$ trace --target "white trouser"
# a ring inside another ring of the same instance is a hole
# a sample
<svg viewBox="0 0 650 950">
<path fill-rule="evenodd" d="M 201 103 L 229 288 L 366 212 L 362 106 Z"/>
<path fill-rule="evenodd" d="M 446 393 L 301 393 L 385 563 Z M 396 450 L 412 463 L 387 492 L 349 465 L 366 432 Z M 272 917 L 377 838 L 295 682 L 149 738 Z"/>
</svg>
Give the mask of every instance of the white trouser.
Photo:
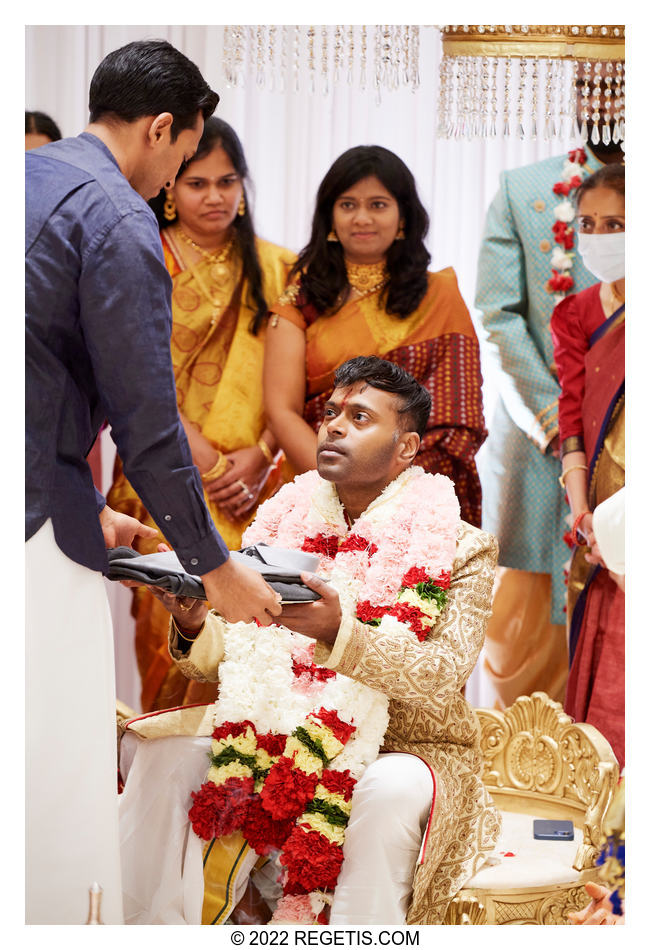
<svg viewBox="0 0 650 950">
<path fill-rule="evenodd" d="M 344 848 L 344 861 L 334 894 L 330 917 L 330 925 L 404 925 L 411 897 L 413 877 L 432 803 L 433 781 L 429 768 L 416 756 L 399 753 L 384 753 L 365 770 L 353 793 L 351 818 L 346 830 Z"/>
<path fill-rule="evenodd" d="M 96 881 L 103 888 L 102 917 L 104 923 L 123 923 L 119 851 L 114 660 L 111 618 L 102 575 L 72 561 L 57 546 L 49 519 L 26 544 L 26 922 L 32 924 L 85 924 L 89 910 L 88 888 Z"/>
</svg>

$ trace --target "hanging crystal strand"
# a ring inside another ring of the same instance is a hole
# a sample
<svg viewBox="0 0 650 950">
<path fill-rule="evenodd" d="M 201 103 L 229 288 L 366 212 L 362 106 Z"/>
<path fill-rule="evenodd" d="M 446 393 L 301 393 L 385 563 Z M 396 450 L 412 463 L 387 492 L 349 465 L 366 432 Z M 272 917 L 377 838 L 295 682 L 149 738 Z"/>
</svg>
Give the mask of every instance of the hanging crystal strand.
<svg viewBox="0 0 650 950">
<path fill-rule="evenodd" d="M 611 90 L 613 67 L 611 61 L 606 62 L 606 74 L 604 78 L 605 87 L 603 92 L 604 102 L 604 110 L 602 130 L 602 138 L 603 144 L 608 145 L 611 143 L 611 124 L 612 118 L 611 114 L 612 100 L 612 88 Z"/>
<path fill-rule="evenodd" d="M 409 79 L 409 64 L 410 42 L 410 28 L 407 24 L 404 29 L 403 56 L 403 81 L 404 85 L 408 85 Z"/>
<path fill-rule="evenodd" d="M 470 61 L 468 57 L 459 57 L 459 103 L 458 116 L 457 137 L 471 139 L 472 133 L 470 122 L 470 92 L 471 88 L 470 65 Z"/>
<path fill-rule="evenodd" d="M 312 94 L 315 94 L 315 52 L 314 48 L 315 30 L 314 26 L 309 26 L 307 32 L 307 64 L 309 79 L 309 87 Z"/>
<path fill-rule="evenodd" d="M 328 94 L 328 35 L 327 26 L 321 26 L 321 69 L 322 91 L 323 95 Z"/>
<path fill-rule="evenodd" d="M 275 48 L 277 31 L 277 27 L 274 25 L 269 25 L 269 88 L 271 92 L 276 92 L 276 65 Z"/>
<path fill-rule="evenodd" d="M 510 135 L 510 126 L 509 119 L 511 106 L 510 97 L 510 88 L 512 68 L 512 61 L 510 57 L 507 57 L 505 61 L 504 97 L 504 118 L 503 135 L 509 137 Z"/>
<path fill-rule="evenodd" d="M 600 121 L 601 117 L 600 112 L 601 92 L 602 94 L 601 81 L 602 77 L 601 75 L 602 63 L 597 60 L 594 65 L 594 71 L 592 101 L 592 121 L 591 140 L 592 144 L 599 144 L 600 140 Z"/>
<path fill-rule="evenodd" d="M 488 133 L 488 110 L 489 88 L 489 62 L 487 56 L 483 56 L 481 61 L 480 84 L 481 93 L 479 110 L 480 128 L 480 137 L 487 138 Z"/>
<path fill-rule="evenodd" d="M 234 80 L 233 85 L 238 86 L 242 86 L 244 81 L 245 39 L 245 35 L 243 26 L 236 26 L 234 29 Z"/>
<path fill-rule="evenodd" d="M 619 109 L 620 113 L 620 121 L 619 125 L 620 131 L 620 140 L 623 151 L 625 147 L 625 63 L 616 65 L 621 67 L 620 84 L 621 93 L 620 98 L 620 105 Z"/>
<path fill-rule="evenodd" d="M 497 134 L 498 101 L 497 78 L 497 73 L 498 61 L 497 57 L 492 57 L 490 61 L 491 63 L 492 80 L 491 89 L 491 112 L 490 137 L 496 138 Z"/>
<path fill-rule="evenodd" d="M 411 29 L 410 72 L 411 88 L 414 93 L 420 86 L 419 63 L 420 31 L 420 27 L 414 24 Z"/>
<path fill-rule="evenodd" d="M 390 26 L 384 25 L 382 31 L 382 35 L 381 64 L 382 62 L 381 74 L 382 82 L 385 89 L 391 90 L 391 42 Z"/>
<path fill-rule="evenodd" d="M 400 83 L 401 53 L 402 42 L 401 29 L 399 25 L 391 27 L 392 37 L 392 48 L 393 52 L 392 63 L 392 90 L 398 90 Z"/>
<path fill-rule="evenodd" d="M 249 76 L 253 76 L 256 70 L 256 39 L 254 27 L 252 25 L 247 27 L 246 34 L 246 47 L 247 69 Z"/>
<path fill-rule="evenodd" d="M 472 58 L 471 62 L 470 77 L 470 89 L 471 129 L 472 137 L 478 137 L 480 133 L 480 127 L 479 123 L 480 119 L 481 89 L 481 71 L 482 65 L 481 60 Z"/>
<path fill-rule="evenodd" d="M 232 78 L 233 74 L 233 62 L 232 58 L 233 52 L 232 46 L 233 34 L 233 28 L 225 25 L 223 36 L 223 67 L 224 75 L 227 85 L 232 86 L 233 84 Z"/>
<path fill-rule="evenodd" d="M 447 80 L 447 57 L 442 57 L 439 66 L 439 98 L 438 121 L 438 137 L 448 137 L 449 115 L 449 86 Z"/>
<path fill-rule="evenodd" d="M 526 75 L 527 61 L 525 57 L 522 57 L 519 62 L 519 86 L 517 110 L 517 133 L 520 139 L 524 139 L 523 117 L 524 115 L 524 104 L 526 80 Z"/>
<path fill-rule="evenodd" d="M 350 86 L 353 82 L 354 66 L 354 53 L 355 49 L 354 38 L 354 27 L 349 25 L 348 34 L 348 65 L 347 82 Z"/>
<path fill-rule="evenodd" d="M 379 25 L 375 27 L 375 67 L 374 72 L 375 74 L 374 83 L 376 94 L 375 101 L 378 106 L 381 102 L 381 82 L 382 54 L 381 43 L 383 28 Z"/>
<path fill-rule="evenodd" d="M 335 29 L 334 40 L 334 83 L 338 84 L 340 80 L 340 72 L 342 56 L 342 27 L 338 24 Z"/>
<path fill-rule="evenodd" d="M 458 58 L 450 55 L 447 70 L 448 105 L 449 111 L 449 120 L 447 130 L 447 139 L 452 138 L 454 136 L 458 121 L 458 103 L 456 100 L 456 106 L 454 110 L 454 90 L 458 88 Z"/>
<path fill-rule="evenodd" d="M 263 87 L 265 84 L 264 61 L 265 49 L 265 27 L 258 25 L 256 33 L 257 55 L 257 66 L 256 83 L 258 87 Z"/>
<path fill-rule="evenodd" d="M 295 93 L 299 92 L 300 53 L 300 26 L 295 24 L 293 35 L 293 88 Z"/>
<path fill-rule="evenodd" d="M 553 68 L 555 92 L 555 113 L 556 118 L 555 131 L 556 138 L 563 136 L 563 130 L 568 116 L 565 115 L 565 89 L 567 78 L 567 71 L 570 71 L 570 64 L 560 60 L 552 60 Z"/>
<path fill-rule="evenodd" d="M 287 89 L 288 72 L 288 58 L 289 36 L 289 27 L 283 24 L 282 29 L 281 60 L 280 85 L 280 90 L 283 94 Z"/>
<path fill-rule="evenodd" d="M 532 113 L 531 136 L 532 140 L 536 142 L 537 136 L 537 122 L 538 100 L 538 70 L 539 62 L 536 56 L 533 58 L 532 77 Z"/>
<path fill-rule="evenodd" d="M 591 63 L 586 61 L 583 65 L 581 112 L 581 117 L 580 134 L 581 140 L 585 145 L 588 141 L 589 100 L 590 96 Z"/>
<path fill-rule="evenodd" d="M 553 78 L 552 64 L 551 60 L 544 60 L 546 80 L 545 85 L 545 116 L 543 137 L 545 141 L 549 141 L 555 135 L 553 124 L 552 112 L 553 96 Z"/>
<path fill-rule="evenodd" d="M 361 45 L 360 68 L 360 89 L 365 91 L 367 80 L 367 74 L 366 70 L 367 64 L 367 28 L 365 25 L 361 27 Z"/>
</svg>

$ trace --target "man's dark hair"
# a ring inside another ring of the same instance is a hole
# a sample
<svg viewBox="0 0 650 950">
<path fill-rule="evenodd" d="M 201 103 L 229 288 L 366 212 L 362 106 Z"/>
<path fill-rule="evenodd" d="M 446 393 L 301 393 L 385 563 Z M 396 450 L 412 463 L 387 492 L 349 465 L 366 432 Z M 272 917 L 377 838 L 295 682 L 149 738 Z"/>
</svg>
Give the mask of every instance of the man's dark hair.
<svg viewBox="0 0 650 950">
<path fill-rule="evenodd" d="M 371 387 L 400 396 L 402 401 L 401 407 L 397 410 L 400 416 L 402 431 L 416 431 L 421 438 L 424 434 L 431 410 L 431 396 L 423 386 L 411 375 L 398 365 L 374 356 L 360 356 L 348 360 L 335 371 L 334 388 L 346 388 L 358 382 L 364 382 Z"/>
<path fill-rule="evenodd" d="M 90 123 L 101 119 L 118 120 L 129 123 L 145 116 L 155 116 L 167 111 L 174 116 L 170 140 L 175 141 L 179 133 L 195 126 L 198 113 L 202 113 L 204 120 L 213 114 L 219 100 L 218 94 L 210 89 L 196 65 L 168 42 L 160 40 L 132 42 L 108 54 L 96 69 L 91 81 L 89 95 Z"/>
<path fill-rule="evenodd" d="M 25 133 L 40 134 L 48 136 L 51 141 L 56 141 L 61 140 L 62 136 L 58 126 L 50 116 L 40 111 L 29 111 L 25 110 Z"/>
</svg>

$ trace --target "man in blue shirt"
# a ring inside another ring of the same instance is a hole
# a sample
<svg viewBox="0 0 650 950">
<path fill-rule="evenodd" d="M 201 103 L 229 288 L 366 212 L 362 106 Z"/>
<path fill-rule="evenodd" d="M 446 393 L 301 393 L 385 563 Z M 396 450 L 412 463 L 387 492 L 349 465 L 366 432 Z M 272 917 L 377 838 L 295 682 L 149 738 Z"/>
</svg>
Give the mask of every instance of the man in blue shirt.
<svg viewBox="0 0 650 950">
<path fill-rule="evenodd" d="M 165 268 L 155 217 L 146 204 L 195 152 L 206 119 L 219 101 L 195 65 L 165 41 L 134 42 L 106 56 L 92 78 L 89 97 L 90 123 L 82 135 L 27 152 L 26 253 L 27 796 L 27 923 L 81 923 L 86 918 L 88 887 L 96 880 L 104 889 L 104 921 L 122 921 L 117 821 L 114 663 L 110 620 L 101 573 L 107 568 L 106 547 L 131 543 L 135 535 L 153 536 L 153 530 L 109 508 L 94 488 L 86 457 L 104 420 L 108 420 L 128 477 L 190 573 L 201 576 L 211 605 L 230 621 L 258 619 L 265 624 L 280 612 L 277 595 L 253 572 L 234 564 L 204 505 L 202 488 L 178 414 L 169 345 L 171 326 L 171 281 Z M 52 711 L 66 709 L 66 725 L 51 729 Z"/>
</svg>

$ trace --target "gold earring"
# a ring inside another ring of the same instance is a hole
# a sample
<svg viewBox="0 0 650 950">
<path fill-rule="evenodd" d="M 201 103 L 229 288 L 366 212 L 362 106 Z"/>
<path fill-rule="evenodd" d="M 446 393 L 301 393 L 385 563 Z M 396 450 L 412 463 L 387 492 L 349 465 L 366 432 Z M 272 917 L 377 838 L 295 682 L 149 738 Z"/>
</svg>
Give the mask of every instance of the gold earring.
<svg viewBox="0 0 650 950">
<path fill-rule="evenodd" d="M 175 201 L 171 192 L 166 192 L 166 198 L 164 205 L 163 214 L 166 221 L 174 221 L 177 215 Z"/>
<path fill-rule="evenodd" d="M 405 238 L 405 233 L 403 225 L 400 225 L 399 229 L 396 235 L 395 240 L 404 240 Z"/>
<path fill-rule="evenodd" d="M 334 230 L 332 229 L 329 233 L 327 237 L 327 241 L 330 242 L 339 242 L 339 240 Z"/>
<path fill-rule="evenodd" d="M 237 213 L 239 217 L 243 217 L 246 211 L 246 204 L 244 194 L 242 193 L 239 204 Z"/>
</svg>

